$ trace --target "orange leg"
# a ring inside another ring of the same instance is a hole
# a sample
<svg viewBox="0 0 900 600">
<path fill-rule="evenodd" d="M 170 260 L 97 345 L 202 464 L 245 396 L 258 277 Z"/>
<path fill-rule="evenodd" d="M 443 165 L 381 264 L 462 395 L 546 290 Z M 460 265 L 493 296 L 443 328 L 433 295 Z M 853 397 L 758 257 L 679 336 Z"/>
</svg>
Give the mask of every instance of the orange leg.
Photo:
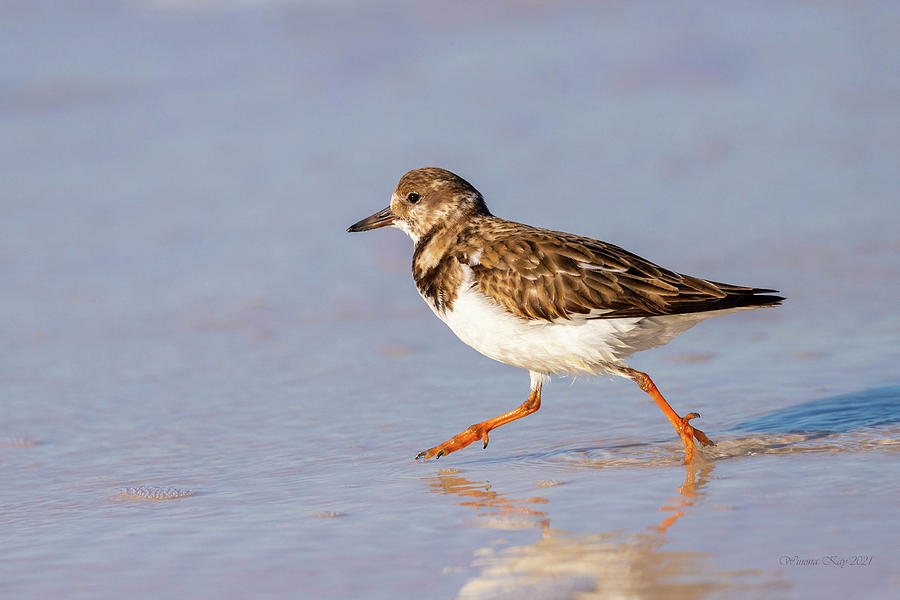
<svg viewBox="0 0 900 600">
<path fill-rule="evenodd" d="M 438 459 L 442 456 L 463 448 L 480 439 L 483 443 L 483 447 L 487 448 L 489 440 L 488 434 L 491 430 L 513 421 L 531 414 L 539 410 L 541 401 L 541 384 L 539 379 L 537 384 L 533 386 L 528 399 L 515 409 L 497 417 L 483 422 L 472 425 L 464 431 L 445 442 L 437 446 L 421 451 L 417 454 L 416 459 L 424 458 L 428 459 L 434 457 Z"/>
<path fill-rule="evenodd" d="M 685 449 L 685 465 L 692 461 L 695 447 L 694 438 L 706 447 L 715 445 L 701 430 L 692 427 L 689 423 L 691 419 L 700 417 L 699 413 L 693 412 L 681 417 L 675 412 L 661 394 L 653 382 L 647 374 L 633 369 L 624 369 L 624 374 L 634 380 L 640 388 L 650 395 L 672 424 L 682 439 Z"/>
</svg>

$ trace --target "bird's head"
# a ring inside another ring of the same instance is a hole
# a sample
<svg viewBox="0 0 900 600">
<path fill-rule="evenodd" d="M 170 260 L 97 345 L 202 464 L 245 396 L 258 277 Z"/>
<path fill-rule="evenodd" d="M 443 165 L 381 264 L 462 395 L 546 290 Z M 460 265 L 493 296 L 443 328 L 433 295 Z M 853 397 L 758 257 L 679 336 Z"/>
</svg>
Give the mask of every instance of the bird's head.
<svg viewBox="0 0 900 600">
<path fill-rule="evenodd" d="M 468 182 L 451 172 L 437 167 L 427 167 L 410 171 L 402 176 L 391 198 L 390 206 L 348 227 L 349 232 L 365 231 L 386 226 L 392 226 L 403 230 L 416 242 L 423 236 L 435 228 L 466 220 L 475 215 L 490 215 L 480 193 Z"/>
</svg>

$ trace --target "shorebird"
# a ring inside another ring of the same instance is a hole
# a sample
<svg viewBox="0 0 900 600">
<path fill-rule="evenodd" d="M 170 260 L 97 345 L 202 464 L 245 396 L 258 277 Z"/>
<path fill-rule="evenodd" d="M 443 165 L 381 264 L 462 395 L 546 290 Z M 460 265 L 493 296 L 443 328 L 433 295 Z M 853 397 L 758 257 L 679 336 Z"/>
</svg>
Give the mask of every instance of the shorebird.
<svg viewBox="0 0 900 600">
<path fill-rule="evenodd" d="M 715 444 L 689 421 L 700 416 L 695 411 L 679 417 L 647 374 L 628 367 L 623 360 L 635 352 L 663 345 L 705 318 L 746 309 L 778 305 L 783 299 L 776 290 L 724 284 L 670 271 L 612 244 L 582 236 L 529 226 L 496 217 L 489 211 L 481 194 L 464 179 L 442 168 L 430 167 L 409 171 L 400 178 L 388 207 L 348 227 L 350 233 L 390 226 L 403 230 L 414 242 L 412 273 L 417 289 L 432 311 L 465 343 L 492 359 L 530 371 L 530 395 L 520 406 L 500 416 L 473 425 L 443 443 L 418 453 L 417 459 L 439 458 L 481 440 L 487 449 L 490 430 L 533 413 L 540 409 L 542 383 L 551 374 L 576 375 L 616 375 L 631 379 L 656 402 L 683 441 L 686 464 L 694 458 L 695 439 L 706 447 Z"/>
</svg>

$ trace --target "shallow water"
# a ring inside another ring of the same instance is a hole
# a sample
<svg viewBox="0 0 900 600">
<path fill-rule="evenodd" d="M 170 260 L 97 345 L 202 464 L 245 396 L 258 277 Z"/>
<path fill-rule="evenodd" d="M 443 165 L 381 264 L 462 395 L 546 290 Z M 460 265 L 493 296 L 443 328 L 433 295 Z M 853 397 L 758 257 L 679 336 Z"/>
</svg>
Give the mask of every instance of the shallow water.
<svg viewBox="0 0 900 600">
<path fill-rule="evenodd" d="M 896 597 L 900 428 L 900 238 L 898 232 L 898 12 L 894 3 L 714 9 L 707 6 L 471 4 L 453 11 L 419 3 L 202 3 L 146 0 L 65 8 L 23 2 L 0 6 L 0 49 L 8 59 L 0 83 L 0 276 L 0 407 L 0 593 L 1 597 L 405 598 Z M 658 409 L 631 382 L 603 379 L 555 380 L 545 388 L 541 412 L 492 432 L 490 448 L 471 447 L 437 461 L 415 462 L 414 453 L 525 400 L 528 374 L 482 357 L 456 340 L 417 297 L 409 275 L 410 243 L 397 230 L 350 236 L 345 226 L 383 207 L 402 171 L 430 163 L 449 167 L 479 186 L 496 215 L 609 240 L 678 270 L 714 279 L 777 288 L 790 298 L 783 306 L 706 321 L 665 347 L 634 356 L 630 364 L 650 373 L 677 410 L 702 413 L 698 426 L 719 443 L 690 467 L 680 464 L 680 444 Z"/>
</svg>

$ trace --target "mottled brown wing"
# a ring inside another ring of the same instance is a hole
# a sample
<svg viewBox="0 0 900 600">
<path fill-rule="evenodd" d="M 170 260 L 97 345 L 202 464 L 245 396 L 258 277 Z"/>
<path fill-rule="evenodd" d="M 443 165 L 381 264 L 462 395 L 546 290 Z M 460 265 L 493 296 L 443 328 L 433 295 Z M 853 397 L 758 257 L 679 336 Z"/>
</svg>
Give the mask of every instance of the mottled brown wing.
<svg viewBox="0 0 900 600">
<path fill-rule="evenodd" d="M 783 297 L 760 295 L 773 290 L 721 284 L 669 271 L 616 246 L 588 238 L 515 224 L 508 226 L 472 242 L 463 261 L 468 261 L 479 289 L 514 314 L 524 318 L 553 321 L 574 319 L 631 317 L 691 313 L 734 308 L 779 304 Z"/>
</svg>

